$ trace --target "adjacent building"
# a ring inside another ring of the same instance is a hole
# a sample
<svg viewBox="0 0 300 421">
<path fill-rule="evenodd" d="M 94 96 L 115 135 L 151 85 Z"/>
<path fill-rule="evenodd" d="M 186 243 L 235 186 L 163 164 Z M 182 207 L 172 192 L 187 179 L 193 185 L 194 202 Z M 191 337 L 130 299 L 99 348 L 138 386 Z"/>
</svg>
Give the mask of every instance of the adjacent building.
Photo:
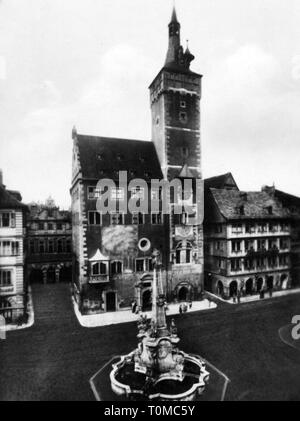
<svg viewBox="0 0 300 421">
<path fill-rule="evenodd" d="M 180 42 L 180 26 L 174 8 L 169 26 L 169 44 L 165 64 L 149 87 L 152 118 L 152 141 L 117 139 L 81 135 L 73 128 L 73 170 L 71 191 L 72 203 L 73 247 L 73 270 L 74 292 L 82 312 L 92 312 L 113 311 L 128 307 L 134 299 L 142 309 L 150 308 L 153 273 L 151 254 L 155 248 L 161 253 L 162 267 L 160 277 L 169 300 L 186 300 L 197 298 L 203 289 L 203 227 L 184 214 L 180 215 L 174 214 L 174 200 L 170 196 L 170 212 L 166 214 L 151 211 L 134 213 L 119 211 L 102 214 L 96 210 L 97 199 L 104 193 L 97 188 L 98 180 L 109 179 L 115 182 L 116 187 L 110 190 L 111 199 L 117 202 L 119 208 L 131 198 L 138 198 L 143 201 L 157 200 L 161 204 L 161 194 L 150 190 L 151 180 L 191 180 L 194 191 L 195 182 L 201 178 L 200 114 L 201 82 L 202 76 L 190 70 L 190 64 L 194 57 L 186 47 L 185 51 Z M 120 171 L 125 171 L 127 175 L 127 182 L 125 186 L 118 183 Z M 141 179 L 145 182 L 144 187 L 130 187 L 130 182 L 135 179 Z M 196 205 L 193 192 L 191 205 Z"/>
<path fill-rule="evenodd" d="M 50 197 L 45 204 L 39 204 L 33 203 L 29 205 L 29 213 L 26 226 L 27 226 L 26 247 L 27 253 L 26 266 L 27 278 L 30 283 L 43 283 L 72 282 L 72 239 L 71 212 L 62 210 L 58 208 Z"/>
<path fill-rule="evenodd" d="M 265 190 L 258 192 L 247 192 L 239 191 L 230 173 L 205 181 L 205 214 L 204 227 L 205 249 L 205 285 L 206 289 L 224 297 L 232 297 L 238 294 L 247 295 L 258 293 L 263 290 L 285 289 L 291 286 L 291 225 L 290 212 L 284 208 L 278 198 Z"/>
<path fill-rule="evenodd" d="M 291 221 L 291 285 L 295 287 L 300 285 L 300 198 L 296 196 L 278 190 L 273 186 L 270 187 L 266 186 L 263 189 L 276 197 L 282 204 L 290 213 Z"/>
<path fill-rule="evenodd" d="M 3 183 L 2 174 L 0 170 L 0 314 L 5 317 L 7 323 L 14 322 L 26 316 L 27 294 L 24 277 L 24 264 L 25 260 L 24 249 L 25 227 L 26 215 L 28 208 L 21 202 L 22 198 L 19 192 L 6 189 Z"/>
</svg>

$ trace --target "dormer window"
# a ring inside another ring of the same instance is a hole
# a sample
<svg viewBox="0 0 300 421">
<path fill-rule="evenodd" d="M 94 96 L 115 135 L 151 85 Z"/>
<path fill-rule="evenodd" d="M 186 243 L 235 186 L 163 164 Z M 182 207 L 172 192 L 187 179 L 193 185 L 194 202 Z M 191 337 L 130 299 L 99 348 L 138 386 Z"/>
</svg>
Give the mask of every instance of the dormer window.
<svg viewBox="0 0 300 421">
<path fill-rule="evenodd" d="M 272 215 L 273 213 L 273 207 L 272 206 L 268 206 L 267 209 L 269 215 Z"/>
<path fill-rule="evenodd" d="M 239 213 L 240 215 L 244 215 L 245 213 L 244 205 L 241 205 L 239 208 Z"/>
</svg>

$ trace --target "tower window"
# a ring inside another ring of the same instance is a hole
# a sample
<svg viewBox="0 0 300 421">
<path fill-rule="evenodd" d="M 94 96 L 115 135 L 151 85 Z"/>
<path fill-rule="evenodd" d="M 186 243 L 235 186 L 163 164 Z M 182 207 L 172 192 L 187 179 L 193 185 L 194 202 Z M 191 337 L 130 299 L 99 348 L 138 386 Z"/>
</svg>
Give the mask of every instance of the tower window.
<svg viewBox="0 0 300 421">
<path fill-rule="evenodd" d="M 180 101 L 180 107 L 182 108 L 186 108 L 186 102 L 184 101 Z"/>
<path fill-rule="evenodd" d="M 185 112 L 180 112 L 179 114 L 179 118 L 180 122 L 185 123 L 187 122 L 187 113 Z"/>
<path fill-rule="evenodd" d="M 157 117 L 156 120 L 156 125 L 159 125 L 160 121 L 159 117 Z"/>
<path fill-rule="evenodd" d="M 186 147 L 181 147 L 181 156 L 184 158 L 188 158 L 189 154 L 189 149 Z"/>
</svg>

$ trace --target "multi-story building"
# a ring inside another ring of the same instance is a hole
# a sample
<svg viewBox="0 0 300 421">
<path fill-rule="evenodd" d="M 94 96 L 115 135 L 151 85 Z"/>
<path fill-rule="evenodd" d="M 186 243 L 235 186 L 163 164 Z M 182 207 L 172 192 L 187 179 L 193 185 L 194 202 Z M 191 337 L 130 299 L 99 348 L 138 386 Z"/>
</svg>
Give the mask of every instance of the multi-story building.
<svg viewBox="0 0 300 421">
<path fill-rule="evenodd" d="M 201 177 L 200 119 L 201 75 L 190 71 L 190 63 L 194 58 L 188 48 L 184 51 L 180 43 L 180 26 L 174 8 L 169 28 L 169 45 L 165 64 L 149 87 L 152 116 L 152 142 L 87 136 L 79 134 L 73 128 L 73 173 L 71 190 L 72 202 L 73 246 L 74 253 L 73 274 L 75 295 L 80 303 L 81 312 L 90 312 L 113 311 L 129 306 L 133 299 L 145 310 L 151 303 L 151 292 L 153 275 L 151 255 L 154 249 L 160 250 L 163 267 L 160 275 L 168 299 L 186 300 L 198 297 L 203 287 L 203 233 L 202 224 L 189 219 L 186 214 L 176 215 L 170 198 L 169 213 L 156 212 L 132 213 L 120 211 L 108 214 L 100 214 L 96 209 L 96 202 L 103 192 L 97 189 L 97 181 L 107 178 L 116 182 L 116 187 L 110 191 L 111 199 L 120 204 L 137 195 L 143 202 L 148 198 L 150 203 L 156 193 L 148 191 L 152 179 L 170 181 L 176 179 L 184 180 L 189 178 L 194 186 Z M 118 184 L 119 171 L 126 171 L 128 182 L 125 187 Z M 129 187 L 130 181 L 138 178 L 145 181 L 144 187 L 134 188 Z M 191 204 L 195 205 L 194 196 Z M 158 201 L 162 200 L 158 193 Z"/>
<path fill-rule="evenodd" d="M 278 198 L 285 208 L 289 210 L 291 218 L 291 284 L 295 287 L 300 285 L 300 198 L 290 194 L 278 190 L 273 186 L 269 187 L 264 185 L 263 189 Z"/>
<path fill-rule="evenodd" d="M 26 214 L 28 210 L 26 206 L 21 202 L 22 198 L 19 192 L 15 191 L 7 190 L 3 184 L 2 171 L 0 171 L 0 314 L 5 317 L 6 322 L 14 322 L 20 317 L 25 316 L 27 303 L 27 293 L 24 281 L 24 250 L 25 222 Z"/>
<path fill-rule="evenodd" d="M 71 282 L 72 278 L 72 242 L 71 211 L 60 210 L 55 204 L 52 199 L 48 199 L 45 204 L 39 204 L 33 203 L 28 206 L 30 211 L 27 222 L 27 234 L 26 243 L 27 255 L 26 264 L 27 278 L 30 283 L 44 283 Z"/>
<path fill-rule="evenodd" d="M 264 191 L 260 192 L 245 192 L 239 191 L 236 185 L 232 181 L 222 189 L 222 176 L 218 180 L 218 188 L 213 188 L 209 186 L 214 183 L 217 179 L 206 180 L 204 233 L 205 243 L 205 285 L 206 289 L 225 297 L 236 296 L 239 292 L 243 295 L 258 293 L 262 290 L 285 289 L 291 286 L 291 262 L 290 258 L 291 248 L 291 231 L 290 214 L 275 196 Z"/>
</svg>

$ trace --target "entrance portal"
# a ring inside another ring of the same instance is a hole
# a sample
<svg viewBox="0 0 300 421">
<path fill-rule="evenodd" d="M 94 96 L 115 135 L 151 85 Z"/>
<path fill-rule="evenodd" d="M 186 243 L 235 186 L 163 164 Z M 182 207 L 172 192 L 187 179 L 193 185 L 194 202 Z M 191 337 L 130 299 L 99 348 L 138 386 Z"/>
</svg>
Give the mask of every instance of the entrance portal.
<svg viewBox="0 0 300 421">
<path fill-rule="evenodd" d="M 263 285 L 263 280 L 262 278 L 258 278 L 256 281 L 256 290 L 258 293 L 261 292 Z"/>
<path fill-rule="evenodd" d="M 152 292 L 149 288 L 148 290 L 144 291 L 142 297 L 142 311 L 150 311 L 152 308 Z"/>
<path fill-rule="evenodd" d="M 61 282 L 70 283 L 72 280 L 72 268 L 70 267 L 62 267 L 59 274 L 59 282 Z"/>
<path fill-rule="evenodd" d="M 187 287 L 183 286 L 179 289 L 178 294 L 178 301 L 186 301 L 188 300 L 188 296 L 189 292 Z"/>
<path fill-rule="evenodd" d="M 47 273 L 47 283 L 55 283 L 56 279 L 55 267 L 49 267 Z"/>
<path fill-rule="evenodd" d="M 220 281 L 218 281 L 217 286 L 217 291 L 218 295 L 223 296 L 224 294 L 224 287 L 222 282 Z"/>
<path fill-rule="evenodd" d="M 231 297 L 237 296 L 238 286 L 237 281 L 232 281 L 230 284 L 229 288 L 230 296 Z"/>
<path fill-rule="evenodd" d="M 251 295 L 253 291 L 253 281 L 250 277 L 246 282 L 246 295 Z"/>
<path fill-rule="evenodd" d="M 267 286 L 268 290 L 273 289 L 273 286 L 274 280 L 273 276 L 269 276 L 267 279 Z"/>
<path fill-rule="evenodd" d="M 110 292 L 106 293 L 106 310 L 107 312 L 111 312 L 116 311 L 116 293 L 114 292 Z"/>
</svg>

